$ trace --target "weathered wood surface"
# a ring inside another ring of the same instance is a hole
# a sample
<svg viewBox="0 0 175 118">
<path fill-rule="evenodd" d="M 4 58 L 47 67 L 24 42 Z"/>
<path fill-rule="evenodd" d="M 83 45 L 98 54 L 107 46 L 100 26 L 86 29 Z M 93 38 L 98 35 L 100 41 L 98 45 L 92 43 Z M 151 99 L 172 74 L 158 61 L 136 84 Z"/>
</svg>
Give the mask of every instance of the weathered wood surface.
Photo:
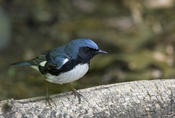
<svg viewBox="0 0 175 118">
<path fill-rule="evenodd" d="M 95 117 L 102 118 L 106 117 L 117 118 L 171 118 L 175 117 L 175 80 L 155 80 L 151 81 L 137 81 L 133 82 L 121 83 L 114 84 L 101 86 L 85 89 L 78 91 L 84 96 L 80 105 L 77 99 L 69 92 L 52 96 L 53 101 L 52 103 L 52 107 L 46 104 L 44 97 L 36 98 L 32 98 L 21 100 L 9 100 L 0 102 L 0 118 L 59 118 L 63 118 L 61 117 L 70 118 L 88 118 L 90 117 L 97 118 Z"/>
</svg>

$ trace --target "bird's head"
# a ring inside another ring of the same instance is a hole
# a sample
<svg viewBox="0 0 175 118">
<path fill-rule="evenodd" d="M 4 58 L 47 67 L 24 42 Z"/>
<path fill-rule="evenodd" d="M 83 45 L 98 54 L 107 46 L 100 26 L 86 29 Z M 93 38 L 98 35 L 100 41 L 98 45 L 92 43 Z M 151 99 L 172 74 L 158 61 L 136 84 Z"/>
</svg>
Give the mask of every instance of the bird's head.
<svg viewBox="0 0 175 118">
<path fill-rule="evenodd" d="M 89 39 L 76 39 L 78 40 L 73 40 L 68 44 L 68 48 L 66 49 L 70 50 L 68 52 L 72 53 L 73 57 L 75 56 L 75 58 L 80 57 L 80 58 L 85 60 L 89 60 L 95 56 L 95 55 L 100 54 L 106 54 L 107 52 L 100 49 L 99 48 L 97 44 L 93 41 Z"/>
</svg>

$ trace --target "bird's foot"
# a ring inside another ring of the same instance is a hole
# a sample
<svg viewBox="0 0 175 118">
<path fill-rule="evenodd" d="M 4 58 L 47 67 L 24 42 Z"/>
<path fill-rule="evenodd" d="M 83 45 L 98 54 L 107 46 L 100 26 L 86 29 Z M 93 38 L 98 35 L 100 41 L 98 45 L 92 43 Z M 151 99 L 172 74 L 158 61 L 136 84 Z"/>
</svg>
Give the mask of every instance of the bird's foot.
<svg viewBox="0 0 175 118">
<path fill-rule="evenodd" d="M 46 101 L 46 105 L 49 105 L 51 108 L 53 102 L 54 106 L 55 104 L 53 100 L 50 96 L 46 95 L 45 99 Z"/>
<path fill-rule="evenodd" d="M 83 97 L 83 95 L 82 95 L 78 92 L 77 91 L 75 88 L 72 88 L 72 93 L 74 96 L 78 98 L 79 104 L 81 103 L 81 97 Z"/>
<path fill-rule="evenodd" d="M 48 91 L 48 87 L 46 87 L 46 95 L 45 99 L 46 101 L 46 105 L 49 105 L 51 108 L 52 104 L 50 103 L 53 103 L 56 107 L 56 105 L 50 96 Z"/>
</svg>

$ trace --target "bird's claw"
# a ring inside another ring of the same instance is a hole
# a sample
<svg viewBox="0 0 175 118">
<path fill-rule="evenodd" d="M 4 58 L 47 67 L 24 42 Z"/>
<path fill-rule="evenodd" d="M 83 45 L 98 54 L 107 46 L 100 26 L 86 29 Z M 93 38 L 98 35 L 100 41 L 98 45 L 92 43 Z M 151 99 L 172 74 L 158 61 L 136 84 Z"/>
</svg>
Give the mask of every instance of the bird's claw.
<svg viewBox="0 0 175 118">
<path fill-rule="evenodd" d="M 49 105 L 51 108 L 53 102 L 54 106 L 55 104 L 52 98 L 49 97 L 51 96 L 46 96 L 45 101 L 46 99 L 46 105 Z"/>
<path fill-rule="evenodd" d="M 78 92 L 77 91 L 77 90 L 73 88 L 72 90 L 72 94 L 76 97 L 77 97 L 80 105 L 81 101 L 81 97 L 83 97 L 83 95 L 82 95 Z"/>
</svg>

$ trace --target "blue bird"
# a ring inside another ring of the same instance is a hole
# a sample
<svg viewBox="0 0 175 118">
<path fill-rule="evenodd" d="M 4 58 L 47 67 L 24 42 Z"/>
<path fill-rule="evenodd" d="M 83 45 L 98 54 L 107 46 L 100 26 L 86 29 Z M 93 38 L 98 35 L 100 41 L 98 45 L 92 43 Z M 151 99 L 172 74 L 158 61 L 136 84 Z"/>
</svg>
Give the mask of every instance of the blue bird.
<svg viewBox="0 0 175 118">
<path fill-rule="evenodd" d="M 33 59 L 28 61 L 24 61 L 13 64 L 13 65 L 22 66 L 30 66 L 40 71 L 43 76 L 44 74 L 44 76 L 48 82 L 59 84 L 63 84 L 72 82 L 81 78 L 87 73 L 89 69 L 90 61 L 95 55 L 100 54 L 106 54 L 107 52 L 100 49 L 99 48 L 97 44 L 93 41 L 89 39 L 76 39 L 78 40 L 73 40 L 67 44 L 60 47 L 55 48 L 44 53 L 43 53 L 39 56 Z M 79 98 L 79 102 L 80 100 L 80 94 L 75 90 L 77 89 L 73 89 L 74 95 L 77 95 Z"/>
</svg>

